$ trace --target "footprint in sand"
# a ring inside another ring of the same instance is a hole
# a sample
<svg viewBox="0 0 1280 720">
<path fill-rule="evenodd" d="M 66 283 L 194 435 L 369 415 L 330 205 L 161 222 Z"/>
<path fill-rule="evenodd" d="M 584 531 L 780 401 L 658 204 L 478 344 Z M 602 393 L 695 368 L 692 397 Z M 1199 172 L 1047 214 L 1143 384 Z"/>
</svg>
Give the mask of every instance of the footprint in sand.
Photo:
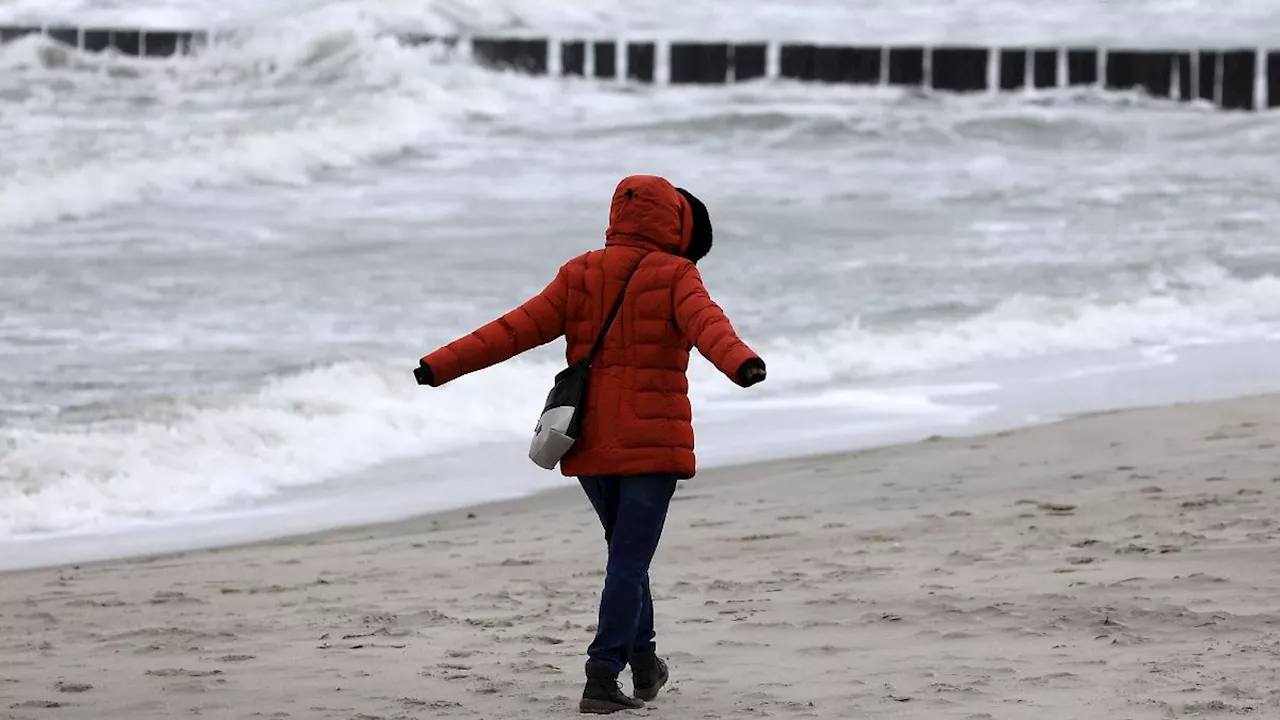
<svg viewBox="0 0 1280 720">
<path fill-rule="evenodd" d="M 515 686 L 515 682 L 503 679 L 496 679 L 483 676 L 475 676 L 480 685 L 470 688 L 471 691 L 480 694 L 488 695 L 501 693 Z"/>
<path fill-rule="evenodd" d="M 527 643 L 534 643 L 550 645 L 559 645 L 564 643 L 563 639 L 547 635 L 521 635 L 521 640 Z"/>
<path fill-rule="evenodd" d="M 728 520 L 722 521 L 700 520 L 696 520 L 689 523 L 689 527 L 694 528 L 712 528 L 727 525 L 733 522 Z"/>
<path fill-rule="evenodd" d="M 471 677 L 471 666 L 462 664 L 452 663 L 442 663 L 437 665 L 435 670 L 429 669 L 421 671 L 421 675 L 429 677 L 438 677 L 448 681 L 464 679 Z"/>
<path fill-rule="evenodd" d="M 796 651 L 799 655 L 811 656 L 828 657 L 842 654 L 850 652 L 849 648 L 840 647 L 831 645 L 823 645 L 821 646 L 802 648 Z"/>
<path fill-rule="evenodd" d="M 1222 501 L 1216 496 L 1210 496 L 1184 501 L 1178 506 L 1183 509 L 1201 509 L 1222 504 Z"/>
<path fill-rule="evenodd" d="M 460 703 L 449 701 L 439 700 L 431 701 L 408 697 L 399 699 L 399 702 L 406 707 L 413 708 L 422 708 L 436 710 L 458 709 L 463 707 Z"/>
<path fill-rule="evenodd" d="M 10 709 L 54 709 L 64 707 L 64 704 L 56 701 L 33 700 L 31 701 L 26 701 L 10 705 Z"/>
<path fill-rule="evenodd" d="M 547 663 L 539 663 L 533 660 L 527 658 L 514 662 L 508 663 L 509 668 L 517 672 L 530 672 L 546 674 L 561 674 L 565 671 L 554 665 Z"/>
<path fill-rule="evenodd" d="M 799 534 L 794 532 L 783 532 L 779 533 L 770 533 L 754 534 L 731 539 L 730 542 L 757 542 L 778 539 L 795 536 Z"/>
<path fill-rule="evenodd" d="M 79 599 L 66 602 L 66 607 L 99 607 L 103 608 L 112 607 L 119 607 L 127 605 L 128 603 L 115 599 L 102 600 L 84 599 Z"/>
</svg>

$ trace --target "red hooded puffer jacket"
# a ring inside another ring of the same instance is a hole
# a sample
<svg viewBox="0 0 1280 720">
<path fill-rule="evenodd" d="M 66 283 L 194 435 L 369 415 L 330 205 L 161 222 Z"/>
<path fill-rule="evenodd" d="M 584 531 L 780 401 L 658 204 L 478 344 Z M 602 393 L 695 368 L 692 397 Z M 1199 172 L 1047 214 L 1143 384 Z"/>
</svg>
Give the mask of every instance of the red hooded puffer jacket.
<svg viewBox="0 0 1280 720">
<path fill-rule="evenodd" d="M 627 296 L 591 369 L 582 429 L 576 443 L 560 464 L 564 476 L 666 474 L 687 478 L 695 475 L 694 437 L 686 374 L 690 348 L 695 347 L 730 379 L 740 383 L 743 366 L 760 358 L 738 337 L 723 311 L 712 301 L 694 264 L 684 257 L 692 236 L 693 215 L 685 198 L 664 178 L 643 175 L 624 178 L 614 191 L 605 248 L 580 255 L 563 265 L 553 281 L 539 294 L 502 317 L 422 358 L 437 386 L 566 335 L 566 359 L 570 364 L 586 356 L 628 274 L 639 264 L 627 290 Z M 528 408 L 531 419 L 539 408 Z"/>
</svg>

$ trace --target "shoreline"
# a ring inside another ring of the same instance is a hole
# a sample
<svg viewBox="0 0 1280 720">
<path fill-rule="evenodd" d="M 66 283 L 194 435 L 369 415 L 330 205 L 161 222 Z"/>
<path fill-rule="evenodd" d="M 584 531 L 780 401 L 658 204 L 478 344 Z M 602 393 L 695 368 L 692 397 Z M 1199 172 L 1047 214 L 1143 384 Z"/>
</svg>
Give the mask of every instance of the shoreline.
<svg viewBox="0 0 1280 720">
<path fill-rule="evenodd" d="M 1280 393 L 1271 368 L 1280 362 L 1280 342 L 1250 341 L 1229 345 L 1167 349 L 1157 352 L 1108 351 L 1042 359 L 1029 365 L 1021 360 L 887 379 L 852 389 L 826 388 L 765 402 L 762 412 L 753 412 L 751 405 L 704 414 L 698 428 L 700 479 L 723 469 L 917 442 L 933 434 L 966 437 L 1060 421 L 1091 412 L 1161 406 Z M 522 443 L 484 445 L 474 451 L 392 459 L 323 481 L 287 488 L 267 497 L 173 517 L 139 518 L 104 516 L 102 527 L 17 537 L 0 542 L 0 572 L 235 546 L 410 519 L 576 485 L 558 474 L 534 469 L 525 458 Z M 57 514 L 56 505 L 40 511 Z"/>
<path fill-rule="evenodd" d="M 257 546 L 272 547 L 320 541 L 332 535 L 370 535 L 383 536 L 401 531 L 410 532 L 448 520 L 454 521 L 492 510 L 504 515 L 538 503 L 551 507 L 580 498 L 581 492 L 573 478 L 559 477 L 562 486 L 536 489 L 518 496 L 488 500 L 447 509 L 416 513 L 402 518 L 328 527 L 265 537 L 253 537 L 173 550 L 143 551 L 79 561 L 56 561 L 11 568 L 0 568 L 0 577 L 65 567 L 83 568 L 121 562 L 150 562 L 170 557 L 182 557 L 194 554 L 241 550 Z M 846 460 L 877 452 L 904 449 L 941 440 L 970 440 L 992 437 L 1111 415 L 1217 403 L 1272 398 L 1280 408 L 1280 393 L 1262 393 L 1231 396 L 1213 400 L 1195 400 L 1050 415 L 1029 423 L 997 424 L 993 427 L 976 424 L 971 432 L 937 433 L 917 439 L 876 443 L 865 446 L 765 460 L 735 461 L 701 470 L 695 478 L 681 482 L 677 495 L 685 488 L 708 482 L 726 482 L 720 477 L 745 470 L 762 472 L 781 471 L 796 463 Z M 88 533 L 87 538 L 101 537 L 109 541 L 113 533 L 98 534 Z M 65 538 L 56 537 L 33 542 L 56 542 Z M 171 532 L 180 532 L 182 524 L 177 522 Z"/>
</svg>

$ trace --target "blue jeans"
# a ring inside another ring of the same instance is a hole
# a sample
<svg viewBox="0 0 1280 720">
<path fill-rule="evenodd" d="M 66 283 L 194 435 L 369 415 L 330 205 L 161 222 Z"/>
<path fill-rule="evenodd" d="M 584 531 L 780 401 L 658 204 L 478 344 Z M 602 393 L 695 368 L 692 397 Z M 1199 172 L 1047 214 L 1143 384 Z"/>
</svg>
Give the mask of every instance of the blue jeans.
<svg viewBox="0 0 1280 720">
<path fill-rule="evenodd" d="M 606 669 L 612 673 L 620 673 L 634 652 L 652 652 L 655 648 L 654 612 L 649 583 L 649 567 L 660 540 L 670 502 L 677 484 L 676 478 L 668 475 L 646 475 L 629 477 L 609 476 L 582 477 L 578 479 L 604 527 L 608 556 L 604 587 L 600 603 L 597 634 L 588 649 L 588 663 Z"/>
</svg>

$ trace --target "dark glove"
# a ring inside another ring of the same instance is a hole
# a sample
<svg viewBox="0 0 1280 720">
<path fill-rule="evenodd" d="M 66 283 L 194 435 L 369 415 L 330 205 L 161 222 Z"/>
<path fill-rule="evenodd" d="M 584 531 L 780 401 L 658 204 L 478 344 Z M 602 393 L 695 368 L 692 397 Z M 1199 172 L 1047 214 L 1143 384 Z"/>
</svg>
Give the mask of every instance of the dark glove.
<svg viewBox="0 0 1280 720">
<path fill-rule="evenodd" d="M 757 358 L 752 358 L 744 362 L 737 372 L 737 378 L 738 384 L 744 387 L 750 387 L 766 379 L 766 367 L 764 362 Z"/>
<path fill-rule="evenodd" d="M 415 368 L 413 372 L 418 384 L 428 386 L 435 386 L 433 370 L 424 361 L 420 361 L 419 367 Z"/>
</svg>

